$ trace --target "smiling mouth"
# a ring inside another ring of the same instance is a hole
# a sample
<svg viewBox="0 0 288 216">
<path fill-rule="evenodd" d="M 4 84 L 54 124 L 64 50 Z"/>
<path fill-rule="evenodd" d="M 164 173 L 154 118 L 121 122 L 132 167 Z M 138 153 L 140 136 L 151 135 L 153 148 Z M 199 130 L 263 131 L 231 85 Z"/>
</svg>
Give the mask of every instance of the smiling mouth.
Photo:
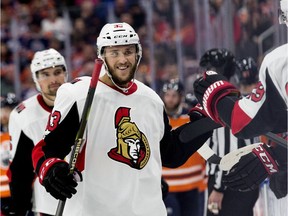
<svg viewBox="0 0 288 216">
<path fill-rule="evenodd" d="M 123 68 L 125 67 L 118 67 L 117 69 L 122 72 L 126 72 L 128 69 L 128 67 Z"/>
</svg>

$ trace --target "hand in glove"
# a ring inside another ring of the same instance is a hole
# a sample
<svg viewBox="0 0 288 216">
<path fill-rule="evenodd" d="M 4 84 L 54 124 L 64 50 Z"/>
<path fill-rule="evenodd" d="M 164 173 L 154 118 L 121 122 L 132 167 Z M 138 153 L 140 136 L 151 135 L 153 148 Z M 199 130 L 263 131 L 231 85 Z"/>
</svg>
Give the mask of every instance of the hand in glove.
<svg viewBox="0 0 288 216">
<path fill-rule="evenodd" d="M 222 178 L 223 184 L 233 190 L 242 191 L 248 191 L 256 189 L 268 176 L 278 172 L 278 165 L 273 154 L 272 150 L 265 144 L 261 143 L 256 147 L 252 151 L 252 152 L 242 156 L 238 162 Z"/>
<path fill-rule="evenodd" d="M 208 116 L 204 109 L 201 105 L 200 103 L 197 103 L 194 107 L 189 110 L 188 114 L 190 118 L 190 121 L 193 122 L 198 120 L 202 118 L 208 117 Z"/>
<path fill-rule="evenodd" d="M 228 95 L 232 95 L 239 96 L 240 92 L 230 83 L 227 80 L 224 76 L 213 71 L 206 71 L 203 76 L 199 78 L 195 81 L 193 85 L 194 89 L 194 93 L 199 102 L 203 107 L 206 112 L 210 118 L 214 120 L 214 121 L 223 125 L 219 117 L 218 116 L 218 112 L 216 108 L 218 103 L 220 99 Z"/>
<path fill-rule="evenodd" d="M 46 191 L 50 193 L 54 198 L 59 199 L 64 201 L 67 198 L 71 198 L 73 194 L 77 192 L 75 188 L 78 185 L 74 176 L 75 175 L 77 175 L 80 180 L 82 180 L 82 176 L 80 172 L 79 171 L 75 169 L 74 173 L 73 175 L 69 174 L 69 166 L 67 162 L 56 158 L 51 158 L 46 160 L 43 164 L 40 169 L 40 177 L 39 175 L 40 182 L 46 189 Z"/>
</svg>

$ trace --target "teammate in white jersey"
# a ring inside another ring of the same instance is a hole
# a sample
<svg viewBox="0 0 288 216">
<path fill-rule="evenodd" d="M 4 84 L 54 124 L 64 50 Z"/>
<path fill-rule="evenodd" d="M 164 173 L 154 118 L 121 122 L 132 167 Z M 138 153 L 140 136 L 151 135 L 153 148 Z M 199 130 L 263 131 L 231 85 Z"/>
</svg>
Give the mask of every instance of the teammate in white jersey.
<svg viewBox="0 0 288 216">
<path fill-rule="evenodd" d="M 238 137 L 245 138 L 249 138 L 270 132 L 287 134 L 287 113 L 288 91 L 288 44 L 284 44 L 266 55 L 261 65 L 259 73 L 259 83 L 249 96 L 240 98 L 238 90 L 221 75 L 213 71 L 209 71 L 205 72 L 203 77 L 195 81 L 194 86 L 194 91 L 196 96 L 209 116 L 216 122 L 231 128 L 233 133 Z M 236 190 L 246 191 L 255 189 L 266 177 L 271 176 L 270 187 L 276 196 L 280 198 L 287 195 L 287 148 L 277 145 L 271 147 L 266 145 L 261 144 L 250 153 L 241 157 L 240 161 L 236 164 L 224 178 L 227 186 Z M 288 0 L 280 0 L 281 9 L 279 18 L 280 22 L 288 25 Z"/>
<path fill-rule="evenodd" d="M 42 213 L 42 215 L 55 215 L 58 201 L 48 193 L 45 190 L 38 180 L 34 182 L 35 175 L 32 163 L 32 150 L 39 140 L 43 138 L 45 128 L 46 128 L 48 118 L 52 110 L 57 91 L 60 86 L 67 81 L 68 75 L 65 59 L 60 53 L 53 49 L 44 50 L 36 52 L 31 63 L 31 72 L 36 86 L 40 93 L 22 102 L 12 112 L 9 121 L 9 133 L 11 137 L 12 151 L 11 149 L 12 161 L 8 171 L 8 175 L 10 179 L 10 186 L 12 201 L 10 208 L 7 210 L 7 214 L 25 215 L 27 211 L 31 209 L 36 213 Z"/>
<path fill-rule="evenodd" d="M 211 134 L 210 132 L 193 140 L 192 142 L 184 144 L 179 141 L 179 132 L 188 125 L 186 124 L 172 131 L 161 98 L 149 87 L 134 79 L 135 74 L 142 55 L 142 51 L 138 35 L 131 26 L 126 23 L 108 23 L 103 27 L 97 40 L 98 55 L 104 62 L 106 73 L 100 77 L 96 90 L 90 112 L 85 134 L 86 143 L 85 148 L 83 184 L 83 196 L 78 199 L 78 203 L 82 206 L 80 216 L 94 215 L 113 216 L 118 215 L 137 216 L 163 216 L 167 214 L 162 198 L 161 181 L 162 165 L 169 167 L 177 167 L 184 163 L 208 138 Z M 70 151 L 75 139 L 89 86 L 91 77 L 81 77 L 70 83 L 64 84 L 59 88 L 50 120 L 46 130 L 46 136 L 36 146 L 33 151 L 33 162 L 37 175 L 41 174 L 40 181 L 51 194 L 57 199 L 64 200 L 71 197 L 76 191 L 72 176 L 67 176 L 68 171 L 68 165 L 63 159 Z"/>
<path fill-rule="evenodd" d="M 259 190 L 255 190 L 246 192 L 240 192 L 232 190 L 224 186 L 222 180 L 223 176 L 223 172 L 219 167 L 219 165 L 211 163 L 207 163 L 208 189 L 207 211 L 206 216 L 212 216 L 217 213 L 222 216 L 243 216 L 241 215 L 249 216 L 253 216 L 253 208 L 258 197 Z M 251 64 L 247 65 L 242 63 L 237 68 L 237 62 L 232 52 L 224 48 L 212 48 L 214 49 L 207 50 L 200 59 L 200 66 L 205 70 L 214 70 L 218 73 L 221 74 L 227 78 L 228 81 L 239 77 L 240 74 L 245 72 L 245 76 L 251 75 L 255 84 L 257 80 L 258 71 L 255 63 L 251 61 Z M 222 157 L 232 151 L 237 149 L 254 143 L 254 139 L 241 139 L 234 136 L 231 132 L 230 128 L 221 128 L 215 129 L 211 138 L 208 142 L 210 147 L 221 157 Z M 252 70 L 252 66 L 254 66 L 256 70 Z M 248 81 L 247 77 L 243 78 L 247 81 Z M 243 85 L 245 81 L 241 79 Z"/>
</svg>

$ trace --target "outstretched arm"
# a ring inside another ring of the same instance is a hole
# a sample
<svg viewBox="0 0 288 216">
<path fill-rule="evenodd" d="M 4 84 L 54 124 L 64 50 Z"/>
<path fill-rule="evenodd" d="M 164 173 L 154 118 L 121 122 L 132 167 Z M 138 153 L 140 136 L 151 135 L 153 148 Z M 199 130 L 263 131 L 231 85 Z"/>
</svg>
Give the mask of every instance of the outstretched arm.
<svg viewBox="0 0 288 216">
<path fill-rule="evenodd" d="M 161 157 L 163 166 L 170 168 L 175 168 L 180 166 L 186 162 L 188 158 L 198 150 L 212 134 L 212 130 L 191 140 L 187 143 L 184 143 L 180 141 L 180 132 L 194 122 L 190 122 L 183 125 L 174 130 L 171 130 L 171 126 L 169 125 L 169 121 L 166 113 L 164 112 L 165 132 L 160 144 Z M 193 131 L 190 132 L 193 133 Z"/>
</svg>

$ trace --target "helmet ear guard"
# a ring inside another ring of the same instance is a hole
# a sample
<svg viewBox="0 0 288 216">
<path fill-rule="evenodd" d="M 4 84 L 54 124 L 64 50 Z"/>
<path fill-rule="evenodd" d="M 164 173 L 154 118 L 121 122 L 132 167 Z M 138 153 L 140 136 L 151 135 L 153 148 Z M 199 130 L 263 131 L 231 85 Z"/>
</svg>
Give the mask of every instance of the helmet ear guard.
<svg viewBox="0 0 288 216">
<path fill-rule="evenodd" d="M 38 51 L 35 53 L 31 63 L 30 67 L 32 74 L 32 76 L 37 88 L 37 90 L 41 92 L 41 89 L 38 82 L 37 76 L 37 72 L 38 72 L 41 70 L 58 66 L 63 66 L 65 72 L 67 69 L 66 62 L 64 58 L 59 52 L 52 48 L 49 49 L 41 51 Z M 66 73 L 66 77 L 65 81 L 69 80 L 68 79 L 68 73 Z"/>
</svg>

